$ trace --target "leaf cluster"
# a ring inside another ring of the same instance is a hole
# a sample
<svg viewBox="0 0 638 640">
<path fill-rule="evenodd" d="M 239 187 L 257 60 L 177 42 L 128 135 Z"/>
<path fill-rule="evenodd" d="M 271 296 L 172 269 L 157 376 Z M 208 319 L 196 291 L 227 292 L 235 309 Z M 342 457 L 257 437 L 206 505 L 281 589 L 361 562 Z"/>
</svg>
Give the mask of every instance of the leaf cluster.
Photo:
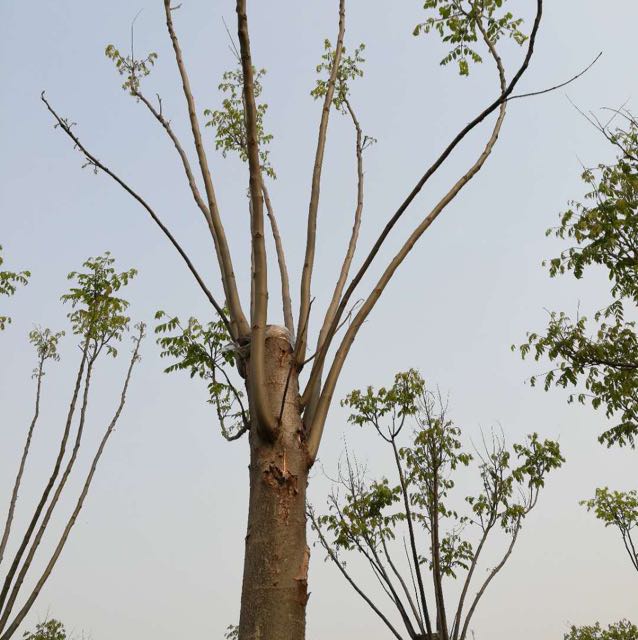
<svg viewBox="0 0 638 640">
<path fill-rule="evenodd" d="M 105 49 L 105 55 L 114 62 L 116 68 L 119 74 L 124 77 L 124 81 L 122 85 L 122 89 L 130 93 L 131 96 L 137 97 L 141 80 L 149 75 L 158 57 L 157 53 L 153 52 L 149 53 L 145 58 L 138 59 L 134 58 L 132 53 L 125 56 L 112 44 L 108 44 Z"/>
<path fill-rule="evenodd" d="M 359 426 L 370 424 L 386 438 L 398 433 L 403 426 L 407 417 L 416 414 L 418 407 L 418 401 L 425 390 L 425 382 L 416 369 L 412 369 L 396 374 L 393 385 L 387 388 L 383 387 L 376 390 L 370 385 L 364 390 L 354 390 L 341 402 L 341 406 L 350 408 L 351 412 L 348 418 L 349 423 Z"/>
<path fill-rule="evenodd" d="M 638 627 L 627 620 L 624 620 L 610 625 L 605 629 L 598 623 L 592 626 L 586 626 L 580 627 L 572 626 L 570 632 L 564 635 L 564 640 L 638 640 Z"/>
<path fill-rule="evenodd" d="M 600 164 L 594 169 L 588 169 L 583 172 L 582 179 L 589 189 L 583 202 L 573 202 L 568 210 L 562 214 L 559 227 L 547 230 L 547 235 L 553 235 L 562 240 L 570 240 L 575 244 L 547 263 L 551 276 L 568 272 L 578 279 L 582 278 L 587 267 L 599 265 L 605 268 L 612 284 L 611 293 L 615 299 L 626 299 L 638 303 L 638 125 L 633 119 L 627 129 L 618 129 L 609 136 L 610 142 L 623 150 L 613 164 Z"/>
<path fill-rule="evenodd" d="M 47 328 L 36 327 L 29 332 L 29 342 L 35 347 L 38 365 L 34 371 L 32 376 L 37 377 L 43 370 L 44 363 L 48 360 L 59 361 L 60 357 L 58 351 L 58 344 L 61 338 L 65 335 L 64 331 L 58 332 L 54 332 Z"/>
<path fill-rule="evenodd" d="M 239 625 L 229 625 L 223 637 L 227 640 L 238 640 L 239 636 Z"/>
<path fill-rule="evenodd" d="M 400 487 L 390 485 L 386 478 L 366 484 L 361 477 L 352 476 L 342 503 L 333 495 L 329 501 L 329 514 L 320 516 L 317 520 L 320 526 L 324 526 L 333 534 L 335 547 L 339 550 L 352 550 L 369 548 L 378 554 L 387 540 L 395 539 L 395 525 L 404 519 L 404 515 L 396 506 L 401 500 Z"/>
<path fill-rule="evenodd" d="M 89 259 L 82 264 L 87 270 L 83 272 L 70 272 L 67 278 L 75 282 L 68 293 L 60 298 L 65 303 L 69 303 L 73 309 L 68 315 L 74 334 L 82 337 L 89 350 L 96 357 L 103 348 L 114 357 L 118 354 L 114 343 L 121 341 L 123 334 L 128 330 L 130 319 L 125 313 L 129 305 L 128 301 L 115 295 L 122 287 L 127 285 L 138 274 L 134 268 L 118 273 L 113 266 L 115 260 L 108 251 L 102 256 Z"/>
<path fill-rule="evenodd" d="M 184 325 L 177 316 L 169 316 L 163 311 L 158 311 L 155 316 L 156 320 L 162 320 L 155 328 L 158 344 L 161 348 L 161 358 L 172 358 L 173 363 L 166 368 L 164 372 L 187 371 L 191 378 L 200 378 L 206 382 L 209 397 L 208 401 L 215 406 L 223 435 L 227 439 L 233 439 L 239 436 L 248 428 L 249 416 L 243 402 L 244 394 L 232 382 L 227 372 L 235 366 L 237 356 L 226 328 L 221 319 L 204 324 L 192 316 Z"/>
<path fill-rule="evenodd" d="M 347 104 L 350 92 L 350 82 L 359 77 L 363 77 L 364 73 L 362 68 L 365 61 L 363 54 L 366 45 L 362 42 L 351 55 L 348 55 L 345 45 L 342 49 L 335 84 L 334 94 L 332 102 L 335 108 L 344 114 L 347 110 Z M 336 52 L 330 41 L 325 38 L 324 45 L 324 52 L 320 62 L 316 67 L 317 74 L 326 76 L 318 78 L 315 86 L 310 95 L 316 100 L 325 97 L 328 90 L 330 77 L 334 64 Z"/>
<path fill-rule="evenodd" d="M 638 491 L 634 490 L 627 492 L 611 491 L 606 487 L 596 489 L 595 497 L 580 503 L 586 506 L 588 511 L 594 511 L 596 517 L 605 523 L 605 526 L 614 526 L 627 533 L 632 529 L 638 526 Z"/>
<path fill-rule="evenodd" d="M 227 157 L 228 153 L 236 153 L 244 163 L 248 161 L 248 150 L 243 93 L 243 71 L 239 64 L 236 69 L 224 72 L 218 88 L 226 97 L 223 99 L 221 108 L 216 110 L 206 109 L 204 114 L 208 119 L 204 125 L 215 129 L 215 145 L 217 150 L 221 150 L 223 157 Z M 264 119 L 269 106 L 265 103 L 258 103 L 256 111 L 256 125 L 259 148 L 261 171 L 272 179 L 276 179 L 276 174 L 269 159 L 269 152 L 267 148 L 274 136 L 264 130 Z M 256 101 L 260 96 L 263 89 L 261 82 L 266 73 L 265 69 L 253 69 L 254 82 L 253 87 Z"/>
<path fill-rule="evenodd" d="M 28 631 L 23 634 L 23 640 L 66 640 L 67 636 L 65 628 L 61 622 L 54 619 L 52 619 L 41 623 L 37 624 L 35 631 L 29 632 Z"/>
<path fill-rule="evenodd" d="M 507 37 L 512 39 L 521 46 L 528 38 L 520 29 L 523 20 L 514 16 L 511 12 L 504 9 L 507 0 L 426 0 L 424 8 L 428 16 L 424 22 L 417 24 L 413 32 L 415 36 L 435 32 L 450 49 L 440 63 L 444 66 L 453 63 L 457 64 L 460 75 L 469 76 L 471 63 L 481 63 L 483 59 L 476 46 L 479 40 L 487 40 L 493 47 L 502 38 Z"/>
<path fill-rule="evenodd" d="M 18 272 L 8 271 L 1 268 L 4 262 L 2 254 L 2 247 L 0 244 L 0 296 L 11 296 L 15 294 L 18 286 L 27 284 L 31 274 L 28 270 Z M 0 331 L 4 330 L 7 325 L 11 323 L 11 318 L 0 314 Z"/>
</svg>

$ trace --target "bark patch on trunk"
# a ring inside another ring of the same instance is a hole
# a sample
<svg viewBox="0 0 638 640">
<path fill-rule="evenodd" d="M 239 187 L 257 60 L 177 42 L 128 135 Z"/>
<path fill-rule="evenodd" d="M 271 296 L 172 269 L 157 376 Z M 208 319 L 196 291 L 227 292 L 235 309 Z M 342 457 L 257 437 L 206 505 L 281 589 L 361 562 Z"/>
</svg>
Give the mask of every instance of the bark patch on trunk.
<svg viewBox="0 0 638 640">
<path fill-rule="evenodd" d="M 308 546 L 306 546 L 302 564 L 298 576 L 294 579 L 297 581 L 299 588 L 299 600 L 301 605 L 305 607 L 310 595 L 307 590 L 308 580 L 308 572 L 310 556 L 310 550 Z"/>
<path fill-rule="evenodd" d="M 264 482 L 268 485 L 279 495 L 279 515 L 287 525 L 289 520 L 290 508 L 290 501 L 298 494 L 297 483 L 297 476 L 281 469 L 277 466 L 271 464 L 264 472 Z"/>
</svg>

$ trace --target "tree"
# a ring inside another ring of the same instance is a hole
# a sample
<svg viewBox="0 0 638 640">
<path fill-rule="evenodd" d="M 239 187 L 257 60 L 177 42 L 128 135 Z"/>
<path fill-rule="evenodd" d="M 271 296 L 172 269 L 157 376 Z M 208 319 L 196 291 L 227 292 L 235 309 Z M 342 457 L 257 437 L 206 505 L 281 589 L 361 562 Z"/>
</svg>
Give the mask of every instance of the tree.
<svg viewBox="0 0 638 640">
<path fill-rule="evenodd" d="M 26 285 L 30 276 L 30 271 L 14 272 L 1 269 L 4 260 L 1 254 L 2 250 L 1 244 L 0 247 L 0 296 L 12 296 L 16 291 L 18 285 Z M 11 317 L 0 315 L 0 331 L 4 330 L 11 321 Z"/>
<path fill-rule="evenodd" d="M 582 278 L 589 267 L 599 266 L 606 270 L 611 284 L 611 303 L 594 314 L 592 323 L 583 315 L 573 320 L 564 312 L 551 312 L 547 329 L 542 333 L 528 333 L 527 342 L 519 347 L 523 358 L 532 354 L 537 361 L 546 357 L 556 366 L 541 377 L 546 391 L 553 387 L 578 389 L 569 395 L 569 402 L 590 403 L 595 409 L 603 408 L 607 417 L 616 423 L 598 437 L 603 444 L 635 447 L 635 439 L 638 432 L 638 335 L 635 321 L 625 319 L 638 309 L 638 122 L 629 111 L 619 110 L 608 124 L 603 124 L 592 115 L 589 120 L 613 146 L 617 154 L 615 162 L 584 170 L 582 178 L 588 189 L 584 202 L 574 202 L 562 216 L 558 228 L 548 230 L 547 234 L 570 240 L 573 244 L 548 263 L 550 277 L 570 273 L 577 279 Z M 597 488 L 594 497 L 581 503 L 608 527 L 617 528 L 632 565 L 638 571 L 638 558 L 632 532 L 638 523 L 638 495 L 636 491 L 621 492 Z M 573 628 L 568 640 L 638 638 L 638 629 L 627 621 L 603 631 L 600 626 Z M 625 123 L 612 131 L 611 122 L 618 119 Z M 535 384 L 539 376 L 530 381 Z"/>
<path fill-rule="evenodd" d="M 312 94 L 322 104 L 308 208 L 304 261 L 299 282 L 298 313 L 293 317 L 289 272 L 266 181 L 275 177 L 266 148 L 272 137 L 265 132 L 266 105 L 258 103 L 263 72 L 252 62 L 246 0 L 236 0 L 238 68 L 224 75 L 220 88 L 224 98 L 221 108 L 203 112 L 216 133 L 215 144 L 222 153 L 238 153 L 248 166 L 250 238 L 243 255 L 250 263 L 252 274 L 247 314 L 235 275 L 233 256 L 227 238 L 189 76 L 174 22 L 177 7 L 164 0 L 165 19 L 187 108 L 196 165 L 163 110 L 162 100 L 150 100 L 142 87 L 158 60 L 154 52 L 141 59 L 110 45 L 105 50 L 124 79 L 123 86 L 166 133 L 182 165 L 189 189 L 210 233 L 220 273 L 222 296 L 214 295 L 187 254 L 150 203 L 81 141 L 71 120 L 60 116 L 43 93 L 42 99 L 59 129 L 71 140 L 89 166 L 112 179 L 144 208 L 180 255 L 219 317 L 212 322 L 162 323 L 162 330 L 182 344 L 171 343 L 185 358 L 173 364 L 207 380 L 217 410 L 234 421 L 236 429 L 224 433 L 232 438 L 248 431 L 250 444 L 250 495 L 239 630 L 241 640 L 303 639 L 305 632 L 309 551 L 306 539 L 306 490 L 309 471 L 316 459 L 335 388 L 355 338 L 398 268 L 425 232 L 484 166 L 498 139 L 511 100 L 532 59 L 543 12 L 543 0 L 530 1 L 536 12 L 528 34 L 522 32 L 522 21 L 506 10 L 504 0 L 426 0 L 424 22 L 416 27 L 414 35 L 436 33 L 449 48 L 441 63 L 457 62 L 463 76 L 487 54 L 497 71 L 498 85 L 493 101 L 472 119 L 429 166 L 387 222 L 354 275 L 350 276 L 358 239 L 364 200 L 363 153 L 371 139 L 363 134 L 351 95 L 351 81 L 361 75 L 362 47 L 348 55 L 345 42 L 346 2 L 339 0 L 338 34 L 334 43 L 328 42 L 318 69 L 321 76 Z M 312 284 L 323 168 L 329 121 L 333 108 L 351 118 L 355 136 L 354 152 L 357 170 L 357 197 L 353 228 L 328 307 L 317 323 L 313 313 Z M 437 204 L 417 223 L 367 294 L 360 294 L 364 279 L 395 227 L 426 184 L 466 137 L 494 114 L 494 118 L 480 152 Z M 264 209 L 269 220 L 277 252 L 283 326 L 268 321 L 268 302 L 274 300 L 265 241 Z M 508 73 L 499 47 L 508 38 L 525 48 L 516 69 Z M 221 349 L 217 329 L 223 325 L 229 343 Z M 227 365 L 233 365 L 240 379 L 235 381 Z M 354 307 L 355 296 L 363 295 L 361 304 Z M 337 345 L 337 333 L 348 324 Z M 210 331 L 212 343 L 205 342 Z"/>
<path fill-rule="evenodd" d="M 52 471 L 27 522 L 26 530 L 9 546 L 15 513 L 33 438 L 40 416 L 44 379 L 49 365 L 60 360 L 58 345 L 65 333 L 43 328 L 34 328 L 28 337 L 35 350 L 36 364 L 33 374 L 36 387 L 33 413 L 13 486 L 0 542 L 0 640 L 8 640 L 14 636 L 55 567 L 86 499 L 99 462 L 124 408 L 133 369 L 140 358 L 139 352 L 145 329 L 144 324 L 136 324 L 132 337 L 133 347 L 113 417 L 107 424 L 97 448 L 94 452 L 79 495 L 58 539 L 52 539 L 53 549 L 43 569 L 36 573 L 33 563 L 37 550 L 50 531 L 51 519 L 57 511 L 58 503 L 65 492 L 80 452 L 92 393 L 92 377 L 102 360 L 107 356 L 116 357 L 118 353 L 117 345 L 129 333 L 130 319 L 126 314 L 128 302 L 118 296 L 118 292 L 136 275 L 133 269 L 119 273 L 113 267 L 114 259 L 108 254 L 84 262 L 85 272 L 71 272 L 68 277 L 73 281 L 69 292 L 62 296 L 62 301 L 70 305 L 69 322 L 79 350 L 79 363 L 57 451 L 54 455 Z M 25 637 L 58 638 L 63 629 L 55 620 L 39 626 L 35 635 Z M 3 568 L 2 563 L 8 550 L 7 565 Z M 47 632 L 55 635 L 36 635 Z"/>
<path fill-rule="evenodd" d="M 509 451 L 502 436 L 493 434 L 490 442 L 483 441 L 483 451 L 477 450 L 480 492 L 465 498 L 466 513 L 459 512 L 454 495 L 455 477 L 462 468 L 470 466 L 474 457 L 465 451 L 460 440 L 461 430 L 449 417 L 447 402 L 426 388 L 424 380 L 416 370 L 396 374 L 392 387 L 352 391 L 342 403 L 352 410 L 349 422 L 375 431 L 390 448 L 396 469 L 396 479 L 367 480 L 363 469 L 347 453 L 345 470 L 341 470 L 336 488 L 329 500 L 329 514 L 317 515 L 310 509 L 310 517 L 321 544 L 344 577 L 383 622 L 397 640 L 466 640 L 475 610 L 490 584 L 511 556 L 525 518 L 535 506 L 548 474 L 564 462 L 557 443 L 532 435 Z M 364 558 L 398 614 L 405 632 L 401 631 L 365 591 L 344 559 L 352 551 Z M 486 545 L 500 537 L 504 548 L 497 562 L 479 582 L 476 594 L 471 598 L 470 590 Z M 460 595 L 455 605 L 444 587 L 445 580 L 460 580 Z M 425 584 L 428 572 L 431 579 L 436 602 L 434 611 L 428 609 Z M 408 427 L 414 429 L 407 446 L 398 446 Z M 397 560 L 404 552 L 407 561 Z"/>
<path fill-rule="evenodd" d="M 576 202 L 562 216 L 559 228 L 547 231 L 562 239 L 570 239 L 574 244 L 549 262 L 550 276 L 571 272 L 578 279 L 583 277 L 587 268 L 596 265 L 606 269 L 611 285 L 611 303 L 594 315 L 593 324 L 584 316 L 573 320 L 564 312 L 552 312 L 546 332 L 528 334 L 528 341 L 519 348 L 524 358 L 532 352 L 536 360 L 546 357 L 557 366 L 542 376 L 545 390 L 554 386 L 564 388 L 582 385 L 584 389 L 570 395 L 569 401 L 590 402 L 595 409 L 603 407 L 607 416 L 617 423 L 601 434 L 599 440 L 607 445 L 634 446 L 638 428 L 638 335 L 635 321 L 624 319 L 638 309 L 638 122 L 629 112 L 621 111 L 614 114 L 627 124 L 614 130 L 596 120 L 592 121 L 618 152 L 615 163 L 585 170 L 582 177 L 589 190 L 584 203 Z M 636 554 L 630 533 L 637 520 L 635 491 L 623 493 L 605 488 L 596 490 L 596 497 L 583 503 L 607 526 L 615 526 L 620 532 L 633 566 L 638 569 Z"/>
<path fill-rule="evenodd" d="M 536 360 L 546 357 L 556 366 L 541 377 L 546 391 L 553 387 L 565 388 L 581 386 L 585 389 L 569 396 L 569 401 L 590 402 L 595 409 L 604 408 L 607 417 L 615 420 L 616 424 L 601 434 L 600 441 L 609 446 L 614 444 L 634 446 L 638 428 L 638 338 L 635 321 L 625 320 L 638 308 L 638 122 L 630 113 L 623 111 L 616 115 L 626 121 L 626 126 L 612 131 L 609 126 L 593 122 L 618 152 L 615 163 L 584 170 L 582 177 L 589 190 L 583 202 L 574 202 L 562 216 L 559 227 L 547 231 L 560 239 L 567 239 L 574 244 L 548 263 L 550 276 L 570 273 L 577 279 L 582 278 L 589 267 L 600 266 L 606 270 L 611 284 L 611 303 L 595 314 L 592 323 L 583 315 L 573 320 L 564 312 L 552 312 L 547 329 L 542 333 L 529 333 L 527 342 L 519 348 L 523 357 L 533 354 Z M 530 381 L 535 385 L 537 376 Z"/>
<path fill-rule="evenodd" d="M 26 632 L 22 635 L 24 640 L 67 640 L 67 635 L 63 624 L 55 619 L 51 619 L 37 625 L 35 631 L 31 632 Z"/>
<path fill-rule="evenodd" d="M 638 627 L 625 620 L 623 620 L 604 629 L 597 623 L 593 626 L 578 627 L 572 626 L 570 632 L 564 636 L 564 640 L 638 640 Z"/>
</svg>

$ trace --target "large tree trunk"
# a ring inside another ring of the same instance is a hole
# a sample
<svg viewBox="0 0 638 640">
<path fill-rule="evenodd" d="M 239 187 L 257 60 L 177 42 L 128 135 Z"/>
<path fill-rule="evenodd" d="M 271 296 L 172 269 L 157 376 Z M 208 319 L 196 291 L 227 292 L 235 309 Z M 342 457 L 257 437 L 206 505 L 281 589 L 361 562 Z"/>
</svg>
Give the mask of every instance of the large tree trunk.
<svg viewBox="0 0 638 640">
<path fill-rule="evenodd" d="M 273 415 L 277 418 L 281 411 L 281 402 L 286 386 L 287 390 L 279 435 L 274 443 L 265 442 L 260 436 L 257 425 L 250 425 L 250 495 L 244 566 L 239 633 L 240 640 L 303 640 L 305 633 L 305 613 L 307 598 L 307 579 L 309 551 L 306 541 L 306 491 L 308 475 L 308 460 L 300 412 L 297 374 L 292 362 L 293 356 L 289 333 L 284 327 L 268 327 L 266 338 L 266 379 Z"/>
</svg>

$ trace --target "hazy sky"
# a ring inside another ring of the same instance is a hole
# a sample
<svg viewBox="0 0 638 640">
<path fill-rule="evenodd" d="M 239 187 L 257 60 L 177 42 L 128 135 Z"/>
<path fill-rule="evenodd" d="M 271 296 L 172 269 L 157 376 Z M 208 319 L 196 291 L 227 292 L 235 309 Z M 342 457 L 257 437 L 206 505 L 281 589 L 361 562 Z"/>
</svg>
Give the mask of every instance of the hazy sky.
<svg viewBox="0 0 638 640">
<path fill-rule="evenodd" d="M 450 392 L 452 412 L 469 443 L 484 429 L 500 424 L 510 443 L 533 431 L 559 439 L 568 462 L 550 481 L 510 563 L 487 594 L 474 620 L 477 640 L 560 638 L 569 624 L 638 617 L 638 582 L 618 539 L 577 505 L 601 484 L 625 490 L 638 485 L 635 452 L 607 451 L 594 438 L 605 426 L 604 416 L 587 407 L 567 406 L 566 395 L 531 389 L 524 379 L 543 366 L 525 363 L 508 348 L 545 323 L 548 309 L 595 311 L 607 300 L 604 276 L 593 272 L 586 282 L 549 279 L 540 262 L 560 249 L 543 235 L 569 200 L 583 195 L 579 167 L 612 158 L 610 149 L 569 103 L 565 93 L 584 110 L 617 105 L 636 97 L 638 64 L 633 53 L 638 6 L 635 0 L 548 0 L 536 56 L 520 90 L 537 90 L 569 78 L 603 50 L 601 61 L 579 82 L 545 97 L 512 103 L 499 143 L 482 173 L 423 238 L 360 333 L 337 391 L 338 398 L 354 387 L 389 382 L 395 371 L 417 366 L 430 383 Z M 33 358 L 24 338 L 34 323 L 63 328 L 66 320 L 58 299 L 66 286 L 65 275 L 88 257 L 111 249 L 122 267 L 136 266 L 141 273 L 128 292 L 133 317 L 151 322 L 155 309 L 207 318 L 210 309 L 181 262 L 139 206 L 104 176 L 94 176 L 53 125 L 38 98 L 43 89 L 95 154 L 132 182 L 152 203 L 189 250 L 217 293 L 220 289 L 207 231 L 191 200 L 171 144 L 144 110 L 120 90 L 121 81 L 103 53 L 107 43 L 128 47 L 130 22 L 138 10 L 136 52 L 158 51 L 159 61 L 145 87 L 150 96 L 158 91 L 177 131 L 188 141 L 183 99 L 163 20 L 162 3 L 6 0 L 0 3 L 0 138 L 0 239 L 9 266 L 31 268 L 33 282 L 9 303 L 14 322 L 0 338 L 0 395 L 1 411 L 0 487 L 5 500 L 31 411 Z M 162 640 L 191 637 L 221 638 L 226 625 L 237 621 L 247 505 L 247 442 L 224 443 L 202 386 L 182 376 L 165 376 L 151 335 L 144 345 L 144 360 L 136 373 L 127 407 L 103 461 L 86 506 L 58 566 L 30 616 L 29 626 L 49 613 L 98 640 L 126 638 Z M 384 221 L 451 137 L 496 94 L 494 71 L 487 65 L 465 80 L 437 64 L 444 52 L 439 43 L 410 35 L 422 15 L 422 1 L 382 2 L 351 0 L 348 11 L 347 46 L 366 42 L 366 76 L 354 85 L 352 97 L 365 131 L 380 141 L 366 155 L 367 193 L 361 247 L 369 246 Z M 271 187 L 295 282 L 302 259 L 305 217 L 319 106 L 308 96 L 325 37 L 335 38 L 336 2 L 249 2 L 255 64 L 268 69 L 263 96 L 270 105 L 266 124 L 274 135 L 271 156 L 280 179 Z M 332 117 L 322 193 L 314 307 L 321 310 L 347 239 L 355 199 L 352 133 L 345 118 Z M 233 3 L 184 0 L 175 17 L 199 110 L 220 104 L 216 89 L 222 72 L 234 64 L 221 18 L 233 23 Z M 381 640 L 389 635 L 316 548 L 311 564 L 308 639 Z M 248 289 L 246 170 L 236 160 L 213 154 L 211 130 L 205 130 L 215 181 L 244 297 Z M 67 339 L 61 363 L 51 368 L 44 399 L 44 414 L 22 499 L 29 505 L 49 468 L 47 452 L 59 434 L 77 352 Z M 390 459 L 372 436 L 347 427 L 343 410 L 332 409 L 310 492 L 315 505 L 323 504 L 327 488 L 321 469 L 333 474 L 345 437 L 375 475 L 391 472 Z M 474 159 L 487 128 L 470 138 L 417 200 L 384 256 Z M 124 360 L 104 368 L 91 415 L 91 431 L 97 437 L 113 406 Z M 531 0 L 510 2 L 529 16 Z M 511 71 L 521 53 L 508 49 Z M 279 320 L 280 310 L 272 304 L 272 321 Z"/>
</svg>

